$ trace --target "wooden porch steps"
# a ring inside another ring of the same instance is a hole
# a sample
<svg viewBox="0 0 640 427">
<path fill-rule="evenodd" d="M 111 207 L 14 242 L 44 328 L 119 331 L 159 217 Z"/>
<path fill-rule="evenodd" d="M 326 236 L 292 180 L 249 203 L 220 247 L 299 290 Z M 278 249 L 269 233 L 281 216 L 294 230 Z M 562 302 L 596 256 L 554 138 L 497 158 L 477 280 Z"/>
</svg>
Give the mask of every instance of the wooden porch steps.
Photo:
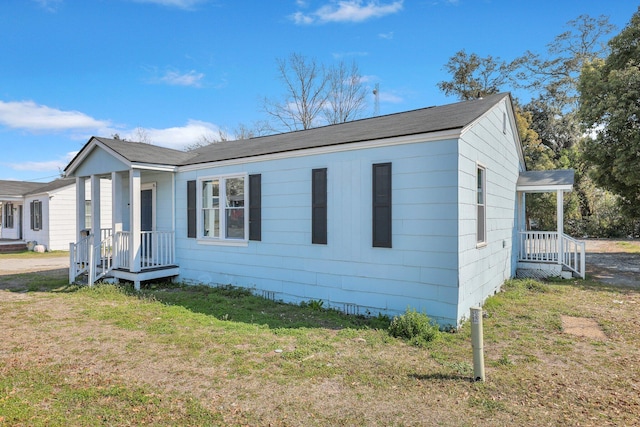
<svg viewBox="0 0 640 427">
<path fill-rule="evenodd" d="M 22 252 L 27 250 L 27 244 L 23 242 L 16 242 L 14 243 L 4 243 L 0 244 L 0 253 L 13 253 Z"/>
</svg>

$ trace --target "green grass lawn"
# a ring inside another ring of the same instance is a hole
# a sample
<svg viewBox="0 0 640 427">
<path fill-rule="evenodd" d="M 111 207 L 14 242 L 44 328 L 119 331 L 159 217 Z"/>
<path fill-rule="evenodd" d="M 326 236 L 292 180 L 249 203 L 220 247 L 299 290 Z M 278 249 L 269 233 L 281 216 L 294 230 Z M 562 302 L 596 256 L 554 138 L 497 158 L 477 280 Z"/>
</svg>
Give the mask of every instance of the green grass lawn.
<svg viewBox="0 0 640 427">
<path fill-rule="evenodd" d="M 153 285 L 136 294 L 131 289 L 110 285 L 82 288 L 66 286 L 64 278 L 48 278 L 48 284 L 0 292 L 0 426 L 189 425 L 381 425 L 508 426 L 519 425 L 634 425 L 640 413 L 640 291 L 606 286 L 588 280 L 544 283 L 516 280 L 507 283 L 503 291 L 486 301 L 484 325 L 486 382 L 472 382 L 472 353 L 468 323 L 455 333 L 442 333 L 428 345 L 416 346 L 388 334 L 389 319 L 383 316 L 368 318 L 344 315 L 312 301 L 300 307 L 271 301 L 231 287 L 214 288 Z M 607 336 L 604 340 L 565 334 L 561 320 L 561 315 L 594 319 Z M 0 275 L 0 282 L 16 283 L 15 278 Z"/>
</svg>

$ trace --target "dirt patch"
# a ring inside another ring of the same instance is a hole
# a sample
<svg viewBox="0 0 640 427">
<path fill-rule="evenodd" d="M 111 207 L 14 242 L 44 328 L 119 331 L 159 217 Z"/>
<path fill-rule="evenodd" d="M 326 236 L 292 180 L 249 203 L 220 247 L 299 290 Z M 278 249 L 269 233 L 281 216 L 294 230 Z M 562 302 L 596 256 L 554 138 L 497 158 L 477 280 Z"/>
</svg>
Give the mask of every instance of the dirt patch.
<svg viewBox="0 0 640 427">
<path fill-rule="evenodd" d="M 25 290 L 29 288 L 34 279 L 32 274 L 24 274 L 27 273 L 37 273 L 40 278 L 50 279 L 55 280 L 67 278 L 69 269 L 69 256 L 65 255 L 52 257 L 39 257 L 36 253 L 32 256 L 26 257 L 14 257 L 0 256 L 0 290 Z"/>
<path fill-rule="evenodd" d="M 602 239 L 585 240 L 586 246 L 586 272 L 593 278 L 606 284 L 627 286 L 636 288 L 640 288 L 640 241 L 636 240 L 618 241 Z"/>
<path fill-rule="evenodd" d="M 606 340 L 606 336 L 596 321 L 592 319 L 580 317 L 576 317 L 561 315 L 562 328 L 564 332 L 572 335 L 599 340 Z"/>
<path fill-rule="evenodd" d="M 68 270 L 69 266 L 69 255 L 64 255 L 52 257 L 43 257 L 41 258 L 36 255 L 32 257 L 15 258 L 11 257 L 0 257 L 0 276 L 7 275 L 54 270 L 59 270 L 63 269 Z"/>
</svg>

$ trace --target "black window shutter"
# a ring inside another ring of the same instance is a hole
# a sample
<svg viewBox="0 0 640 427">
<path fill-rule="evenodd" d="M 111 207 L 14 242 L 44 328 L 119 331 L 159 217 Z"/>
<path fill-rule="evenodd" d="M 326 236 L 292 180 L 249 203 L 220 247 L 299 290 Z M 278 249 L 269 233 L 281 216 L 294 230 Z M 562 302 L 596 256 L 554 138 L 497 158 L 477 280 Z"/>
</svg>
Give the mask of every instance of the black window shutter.
<svg viewBox="0 0 640 427">
<path fill-rule="evenodd" d="M 30 204 L 30 229 L 33 230 L 35 229 L 35 218 L 34 205 L 34 201 L 31 201 Z"/>
<path fill-rule="evenodd" d="M 261 174 L 249 175 L 249 240 L 261 241 Z"/>
<path fill-rule="evenodd" d="M 384 163 L 380 164 L 374 164 L 372 174 L 373 182 L 372 209 L 373 237 L 372 241 L 373 247 L 392 247 L 392 202 L 391 197 L 392 193 L 391 172 L 391 163 Z"/>
<path fill-rule="evenodd" d="M 321 169 L 312 169 L 312 243 L 317 244 L 327 244 L 327 171 L 326 167 Z"/>
<path fill-rule="evenodd" d="M 187 238 L 197 238 L 197 229 L 196 225 L 197 219 L 196 196 L 196 180 L 187 181 Z"/>
</svg>

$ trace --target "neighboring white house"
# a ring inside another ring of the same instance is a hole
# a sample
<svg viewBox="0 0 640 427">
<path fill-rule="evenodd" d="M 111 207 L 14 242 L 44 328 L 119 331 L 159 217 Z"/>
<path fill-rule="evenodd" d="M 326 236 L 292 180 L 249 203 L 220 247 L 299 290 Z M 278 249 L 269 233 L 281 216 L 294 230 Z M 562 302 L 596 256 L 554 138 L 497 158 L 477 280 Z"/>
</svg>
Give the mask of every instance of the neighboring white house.
<svg viewBox="0 0 640 427">
<path fill-rule="evenodd" d="M 572 173 L 558 170 L 552 177 L 526 171 L 510 94 L 499 94 L 480 99 L 295 132 L 214 144 L 188 153 L 145 144 L 92 137 L 64 171 L 77 180 L 77 210 L 84 213 L 83 189 L 88 182 L 110 181 L 113 196 L 111 233 L 98 239 L 91 234 L 72 250 L 70 281 L 89 268 L 90 283 L 104 275 L 133 281 L 138 288 L 141 281 L 173 276 L 187 282 L 246 287 L 266 297 L 291 302 L 321 300 L 331 307 L 358 314 L 403 313 L 409 306 L 426 313 L 442 325 L 458 325 L 471 308 L 499 290 L 504 280 L 513 277 L 523 260 L 534 270 L 569 268 L 582 276 L 585 264 L 580 244 L 562 233 L 562 193 L 571 189 Z M 558 232 L 535 233 L 524 230 L 524 194 L 529 191 L 556 191 L 559 202 Z M 91 214 L 95 221 L 105 214 L 105 208 L 94 203 Z M 91 271 L 96 262 L 85 263 L 88 256 L 100 261 L 100 269 Z"/>
<path fill-rule="evenodd" d="M 68 250 L 70 243 L 77 241 L 78 228 L 84 229 L 90 218 L 83 217 L 79 223 L 76 220 L 76 198 L 75 179 L 63 178 L 47 183 L 40 183 L 4 180 L 0 181 L 0 201 L 2 205 L 2 228 L 0 232 L 0 238 L 5 240 L 23 242 L 32 242 L 44 246 L 46 250 Z M 110 197 L 104 197 L 100 203 L 107 207 L 110 203 Z M 109 216 L 103 220 L 104 228 L 111 226 L 111 221 Z"/>
</svg>

